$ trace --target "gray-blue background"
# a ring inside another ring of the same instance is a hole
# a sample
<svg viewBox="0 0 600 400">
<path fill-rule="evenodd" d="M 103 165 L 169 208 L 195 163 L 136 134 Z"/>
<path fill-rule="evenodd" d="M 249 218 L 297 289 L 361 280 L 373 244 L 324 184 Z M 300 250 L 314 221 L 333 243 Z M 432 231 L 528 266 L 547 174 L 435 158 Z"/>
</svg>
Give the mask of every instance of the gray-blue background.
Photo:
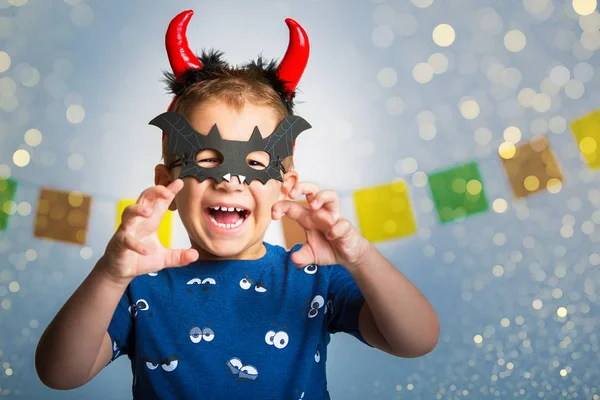
<svg viewBox="0 0 600 400">
<path fill-rule="evenodd" d="M 0 233 L 0 397 L 34 399 L 117 399 L 130 397 L 131 378 L 127 358 L 122 358 L 84 387 L 70 392 L 55 392 L 39 384 L 32 365 L 35 346 L 47 323 L 89 272 L 113 232 L 117 199 L 134 198 L 153 181 L 153 168 L 160 158 L 160 136 L 146 123 L 169 104 L 160 72 L 168 68 L 163 36 L 170 19 L 185 8 L 196 10 L 187 34 L 193 50 L 211 46 L 224 50 L 230 63 L 242 63 L 262 52 L 265 57 L 282 57 L 288 42 L 286 16 L 302 23 L 311 38 L 311 58 L 299 89 L 297 112 L 314 125 L 298 139 L 295 161 L 302 178 L 340 192 L 344 216 L 357 223 L 351 192 L 401 177 L 407 180 L 419 231 L 413 236 L 376 245 L 380 250 L 427 295 L 439 314 L 442 323 L 440 343 L 434 352 L 420 359 L 400 359 L 372 350 L 346 335 L 335 335 L 328 365 L 330 388 L 333 399 L 597 398 L 599 369 L 595 284 L 599 283 L 600 179 L 581 159 L 568 123 L 598 107 L 598 58 L 600 14 L 579 17 L 569 1 L 536 0 L 244 1 L 162 1 L 0 0 L 0 49 L 11 57 L 10 67 L 0 74 L 0 174 L 20 182 L 8 230 Z M 524 142 L 539 134 L 547 134 L 566 180 L 558 193 L 543 192 L 515 202 L 497 152 L 507 126 L 519 127 Z M 439 225 L 424 175 L 473 160 L 479 163 L 491 211 L 454 223 Z M 65 190 L 80 190 L 93 196 L 88 242 L 83 247 L 33 238 L 37 194 L 42 186 Z M 431 38 L 438 24 L 451 24 L 457 37 L 449 47 L 440 47 Z M 527 39 L 523 51 L 511 52 L 505 46 L 505 34 L 518 29 Z M 412 74 L 416 65 L 429 62 L 438 71 L 429 82 L 419 83 Z M 79 124 L 68 121 L 65 110 L 74 103 L 83 107 L 86 116 Z M 474 119 L 464 118 L 459 104 L 471 98 L 481 109 Z M 43 141 L 35 147 L 26 143 L 25 132 L 33 127 L 42 133 Z M 14 165 L 13 156 L 20 148 L 31 154 L 31 161 L 24 167 Z M 280 224 L 272 225 L 266 240 L 283 245 Z M 174 229 L 174 247 L 188 244 L 180 222 Z M 508 210 L 496 213 L 490 205 L 497 199 L 507 200 Z M 556 316 L 560 306 L 568 309 L 566 317 Z"/>
</svg>

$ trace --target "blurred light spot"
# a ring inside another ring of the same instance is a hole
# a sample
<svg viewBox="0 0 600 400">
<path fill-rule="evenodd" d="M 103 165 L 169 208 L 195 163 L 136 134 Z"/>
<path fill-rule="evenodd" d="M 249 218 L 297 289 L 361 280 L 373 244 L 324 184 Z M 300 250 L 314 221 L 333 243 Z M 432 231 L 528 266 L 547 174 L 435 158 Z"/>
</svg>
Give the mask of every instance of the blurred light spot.
<svg viewBox="0 0 600 400">
<path fill-rule="evenodd" d="M 561 307 L 557 309 L 557 315 L 562 318 L 562 317 L 566 317 L 567 313 L 567 309 L 565 307 Z"/>
<path fill-rule="evenodd" d="M 0 73 L 7 71 L 10 68 L 11 64 L 11 59 L 9 55 L 4 51 L 0 51 Z"/>
<path fill-rule="evenodd" d="M 510 126 L 505 129 L 503 136 L 505 141 L 510 142 L 515 144 L 519 142 L 521 139 L 521 132 L 519 128 L 515 126 Z"/>
<path fill-rule="evenodd" d="M 428 7 L 432 4 L 434 0 L 411 0 L 412 3 L 416 6 L 420 8 L 424 8 Z"/>
<path fill-rule="evenodd" d="M 434 74 L 441 74 L 447 71 L 449 63 L 448 57 L 442 53 L 433 53 L 428 59 L 428 63 L 431 67 Z"/>
<path fill-rule="evenodd" d="M 540 182 L 539 181 L 538 177 L 534 175 L 528 175 L 524 180 L 524 186 L 527 190 L 532 192 L 537 190 L 539 187 Z"/>
<path fill-rule="evenodd" d="M 455 38 L 455 32 L 451 25 L 445 24 L 440 24 L 434 28 L 432 36 L 433 40 L 438 46 L 443 47 L 448 47 L 454 42 Z"/>
<path fill-rule="evenodd" d="M 533 89 L 529 88 L 524 88 L 519 92 L 518 97 L 519 104 L 520 104 L 525 107 L 531 107 L 533 106 L 533 102 L 536 95 L 536 93 Z"/>
<path fill-rule="evenodd" d="M 396 96 L 397 97 L 390 97 L 386 102 L 386 110 L 389 114 L 393 116 L 402 114 L 404 111 L 404 103 L 401 98 Z"/>
<path fill-rule="evenodd" d="M 526 44 L 526 38 L 522 31 L 516 30 L 509 30 L 506 34 L 504 38 L 504 44 L 507 50 L 514 52 L 520 52 L 525 48 Z"/>
<path fill-rule="evenodd" d="M 434 73 L 433 69 L 431 65 L 427 63 L 417 63 L 413 69 L 413 78 L 419 83 L 425 83 L 430 82 L 432 78 Z"/>
<path fill-rule="evenodd" d="M 94 19 L 94 13 L 91 7 L 85 3 L 81 3 L 74 6 L 71 11 L 71 20 L 75 26 L 83 27 L 91 25 Z"/>
<path fill-rule="evenodd" d="M 82 155 L 76 153 L 70 155 L 67 161 L 67 163 L 70 169 L 75 171 L 80 170 L 83 168 L 84 164 L 84 159 Z"/>
<path fill-rule="evenodd" d="M 423 172 L 417 172 L 413 175 L 412 180 L 413 184 L 417 187 L 423 187 L 427 185 L 428 180 L 427 175 Z"/>
<path fill-rule="evenodd" d="M 559 134 L 565 132 L 565 131 L 567 127 L 567 123 L 566 119 L 560 116 L 555 116 L 550 119 L 549 124 L 549 128 L 552 133 Z"/>
<path fill-rule="evenodd" d="M 18 214 L 22 216 L 26 216 L 30 215 L 32 208 L 29 202 L 23 201 L 18 204 L 17 209 Z"/>
<path fill-rule="evenodd" d="M 86 246 L 87 247 L 83 247 L 80 251 L 80 257 L 83 259 L 89 259 L 92 257 L 93 253 L 91 248 Z"/>
<path fill-rule="evenodd" d="M 580 140 L 579 145 L 581 152 L 585 154 L 590 154 L 595 153 L 595 152 L 597 148 L 597 141 L 592 137 L 586 136 Z"/>
<path fill-rule="evenodd" d="M 556 178 L 552 178 L 550 179 L 549 179 L 546 186 L 548 191 L 551 193 L 555 194 L 561 191 L 562 187 L 562 184 L 560 180 Z"/>
<path fill-rule="evenodd" d="M 437 131 L 435 124 L 431 123 L 424 123 L 426 124 L 421 124 L 419 127 L 419 135 L 423 140 L 428 141 L 434 139 L 436 135 Z"/>
<path fill-rule="evenodd" d="M 549 75 L 551 82 L 558 86 L 564 86 L 570 79 L 570 70 L 565 67 L 561 65 L 552 68 Z"/>
<path fill-rule="evenodd" d="M 533 107 L 536 111 L 541 112 L 545 112 L 549 110 L 551 106 L 551 99 L 547 94 L 543 93 L 539 93 L 534 96 L 533 103 Z"/>
<path fill-rule="evenodd" d="M 34 147 L 38 146 L 42 141 L 42 133 L 37 129 L 34 128 L 27 130 L 24 136 L 25 141 L 29 146 Z"/>
<path fill-rule="evenodd" d="M 14 293 L 18 292 L 20 289 L 20 284 L 18 282 L 14 281 L 9 284 L 9 290 Z"/>
<path fill-rule="evenodd" d="M 21 149 L 14 152 L 13 157 L 13 161 L 15 165 L 19 167 L 23 167 L 29 164 L 30 160 L 30 156 L 29 152 L 23 149 Z"/>
<path fill-rule="evenodd" d="M 597 4 L 597 0 L 572 0 L 572 5 L 575 12 L 580 15 L 585 16 L 591 14 L 596 10 Z"/>
<path fill-rule="evenodd" d="M 385 48 L 390 47 L 394 40 L 394 33 L 390 27 L 385 25 L 379 25 L 373 29 L 371 37 L 373 43 L 376 47 L 381 48 Z"/>
<path fill-rule="evenodd" d="M 482 335 L 478 335 L 480 334 L 476 335 L 475 335 L 473 339 L 476 344 L 478 344 L 482 343 L 483 339 Z"/>
<path fill-rule="evenodd" d="M 483 127 L 479 128 L 475 131 L 475 140 L 479 146 L 484 146 L 488 144 L 489 144 L 492 138 L 492 133 L 488 128 Z"/>
<path fill-rule="evenodd" d="M 565 95 L 570 98 L 573 99 L 578 99 L 582 97 L 585 91 L 583 83 L 573 79 L 568 82 L 565 86 Z"/>
<path fill-rule="evenodd" d="M 71 207 L 76 208 L 83 204 L 84 196 L 81 192 L 73 191 L 71 191 L 68 196 L 68 201 Z"/>
<path fill-rule="evenodd" d="M 22 69 L 19 75 L 22 84 L 27 87 L 34 87 L 39 83 L 40 79 L 40 75 L 39 71 L 35 68 L 28 65 Z"/>
<path fill-rule="evenodd" d="M 392 68 L 386 67 L 380 70 L 377 76 L 378 81 L 381 86 L 386 88 L 390 88 L 396 85 L 398 78 L 396 71 Z"/>
<path fill-rule="evenodd" d="M 470 194 L 474 196 L 479 194 L 482 190 L 482 185 L 480 181 L 473 179 L 468 182 L 466 186 L 466 191 Z"/>
<path fill-rule="evenodd" d="M 480 112 L 480 108 L 478 103 L 474 100 L 470 99 L 472 100 L 467 100 L 463 102 L 460 106 L 460 110 L 463 117 L 470 120 L 477 118 Z"/>
<path fill-rule="evenodd" d="M 494 211 L 498 213 L 504 213 L 508 208 L 508 204 L 506 200 L 501 198 L 495 199 L 492 206 Z"/>
<path fill-rule="evenodd" d="M 539 299 L 535 299 L 532 303 L 532 307 L 536 310 L 540 310 L 543 306 L 543 304 L 541 300 Z"/>
<path fill-rule="evenodd" d="M 504 268 L 500 265 L 495 265 L 492 269 L 493 276 L 500 277 L 504 275 Z"/>
<path fill-rule="evenodd" d="M 499 147 L 499 154 L 502 158 L 506 159 L 510 159 L 514 157 L 516 153 L 516 147 L 513 143 L 509 142 L 503 142 Z"/>
<path fill-rule="evenodd" d="M 79 105 L 72 105 L 67 108 L 66 115 L 68 121 L 74 124 L 76 124 L 81 123 L 84 119 L 85 115 L 85 111 L 83 107 Z"/>
</svg>

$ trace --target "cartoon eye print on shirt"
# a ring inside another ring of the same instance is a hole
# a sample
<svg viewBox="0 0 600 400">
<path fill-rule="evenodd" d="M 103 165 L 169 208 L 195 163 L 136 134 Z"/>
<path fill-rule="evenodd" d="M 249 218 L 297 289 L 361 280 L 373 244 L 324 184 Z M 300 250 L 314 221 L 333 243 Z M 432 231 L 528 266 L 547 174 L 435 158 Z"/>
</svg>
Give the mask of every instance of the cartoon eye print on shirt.
<svg viewBox="0 0 600 400">
<path fill-rule="evenodd" d="M 265 336 L 265 341 L 268 345 L 273 346 L 277 349 L 283 349 L 288 345 L 289 341 L 289 335 L 284 331 L 269 330 Z M 283 327 L 284 329 L 288 329 L 284 326 Z M 272 324 L 275 326 L 278 324 Z"/>
<path fill-rule="evenodd" d="M 308 318 L 315 318 L 318 314 L 320 309 L 325 305 L 325 301 L 322 295 L 316 295 L 310 302 L 308 313 Z M 325 315 L 327 312 L 327 307 L 325 307 L 324 312 Z"/>
<path fill-rule="evenodd" d="M 318 266 L 315 264 L 307 264 L 303 269 L 304 272 L 311 275 L 316 274 L 316 273 L 318 270 Z"/>
<path fill-rule="evenodd" d="M 140 299 L 136 301 L 136 302 L 133 306 L 129 306 L 128 309 L 131 316 L 136 317 L 137 317 L 139 311 L 147 311 L 149 308 L 147 301 L 143 299 Z M 150 314 L 147 316 L 151 316 L 151 312 Z"/>
<path fill-rule="evenodd" d="M 246 275 L 239 283 L 240 287 L 244 290 L 248 290 L 249 289 L 254 285 L 254 286 L 255 291 L 259 293 L 263 293 L 267 291 L 267 288 L 260 282 L 256 283 L 255 286 L 253 280 L 248 277 L 248 275 Z"/>
<path fill-rule="evenodd" d="M 211 342 L 214 339 L 215 335 L 214 331 L 208 327 L 202 328 L 194 326 L 190 329 L 189 336 L 191 341 L 196 344 L 201 342 L 203 340 L 207 342 Z"/>
<path fill-rule="evenodd" d="M 121 351 L 120 344 L 118 340 L 115 340 L 113 343 L 113 355 L 112 360 L 115 360 L 119 355 Z"/>
<path fill-rule="evenodd" d="M 158 272 L 151 272 L 146 275 L 148 275 L 152 277 L 154 277 L 158 275 Z"/>
<path fill-rule="evenodd" d="M 248 380 L 256 380 L 258 376 L 258 371 L 254 366 L 250 365 L 243 365 L 242 361 L 238 358 L 234 357 L 228 361 L 226 365 L 232 375 L 237 375 L 237 381 Z"/>
<path fill-rule="evenodd" d="M 318 344 L 314 355 L 315 362 L 318 363 L 320 362 L 321 356 L 319 349 L 319 345 Z"/>
<path fill-rule="evenodd" d="M 191 286 L 200 286 L 202 291 L 207 291 L 211 289 L 216 283 L 215 279 L 211 278 L 207 278 L 203 279 L 199 278 L 193 278 L 188 281 L 186 285 L 188 285 L 187 291 L 188 293 L 192 293 L 193 292 L 191 288 Z"/>
<path fill-rule="evenodd" d="M 142 356 L 142 361 L 144 361 L 146 366 L 149 370 L 153 370 L 157 369 L 160 364 L 163 370 L 167 372 L 171 372 L 175 370 L 179 363 L 179 357 L 176 355 L 171 355 L 160 361 L 156 361 L 148 356 Z"/>
</svg>

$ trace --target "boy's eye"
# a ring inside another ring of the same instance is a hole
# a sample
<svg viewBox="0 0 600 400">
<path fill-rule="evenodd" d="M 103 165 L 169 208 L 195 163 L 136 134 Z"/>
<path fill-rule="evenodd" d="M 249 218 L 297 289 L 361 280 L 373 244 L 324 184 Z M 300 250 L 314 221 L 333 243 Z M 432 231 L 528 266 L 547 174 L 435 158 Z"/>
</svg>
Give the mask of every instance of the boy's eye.
<svg viewBox="0 0 600 400">
<path fill-rule="evenodd" d="M 251 160 L 247 163 L 251 166 L 254 167 L 258 167 L 265 168 L 265 165 L 258 161 L 252 160 Z"/>
</svg>

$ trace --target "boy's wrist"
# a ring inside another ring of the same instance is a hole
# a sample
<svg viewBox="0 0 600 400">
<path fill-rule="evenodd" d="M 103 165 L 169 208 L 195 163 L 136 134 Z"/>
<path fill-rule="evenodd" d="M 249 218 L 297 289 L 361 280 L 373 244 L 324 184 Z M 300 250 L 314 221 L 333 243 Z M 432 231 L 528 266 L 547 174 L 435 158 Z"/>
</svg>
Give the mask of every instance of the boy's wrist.
<svg viewBox="0 0 600 400">
<path fill-rule="evenodd" d="M 124 291 L 131 281 L 131 278 L 116 277 L 110 273 L 110 267 L 109 262 L 104 254 L 98 261 L 92 270 L 92 274 L 94 274 L 100 279 L 104 282 L 114 286 L 118 289 L 122 289 Z"/>
</svg>

